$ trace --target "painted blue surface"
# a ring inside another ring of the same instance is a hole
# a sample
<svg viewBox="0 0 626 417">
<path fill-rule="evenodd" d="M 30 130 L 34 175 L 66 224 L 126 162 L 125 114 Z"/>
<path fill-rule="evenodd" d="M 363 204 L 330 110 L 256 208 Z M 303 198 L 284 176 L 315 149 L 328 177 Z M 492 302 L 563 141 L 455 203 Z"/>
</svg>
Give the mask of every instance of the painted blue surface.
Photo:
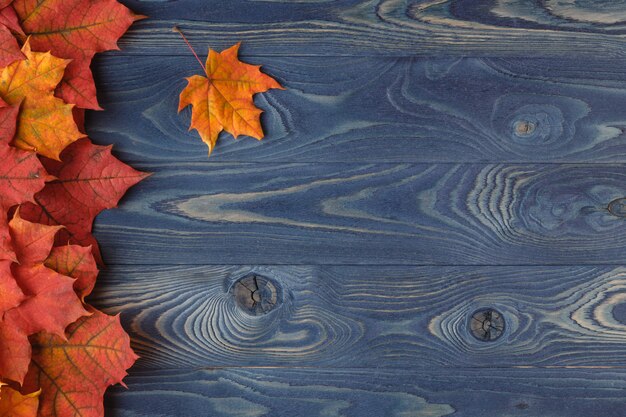
<svg viewBox="0 0 626 417">
<path fill-rule="evenodd" d="M 115 388 L 106 396 L 107 417 L 348 416 L 352 417 L 463 416 L 621 417 L 626 415 L 626 85 L 624 30 L 626 7 L 622 2 L 471 0 L 427 1 L 377 0 L 200 0 L 126 1 L 130 8 L 151 17 L 138 23 L 121 42 L 122 52 L 102 54 L 94 65 L 103 112 L 87 114 L 87 130 L 96 143 L 114 143 L 118 157 L 154 175 L 131 190 L 118 209 L 101 214 L 95 228 L 107 266 L 90 301 L 107 312 L 119 313 L 141 358 L 126 379 L 130 389 Z M 188 132 L 189 110 L 176 114 L 178 92 L 200 67 L 171 28 L 176 23 L 202 54 L 243 40 L 242 57 L 280 80 L 288 89 L 258 96 L 266 137 L 262 142 L 223 135 L 210 160 L 196 132 Z M 273 281 L 281 300 L 268 314 L 248 315 L 233 296 L 236 279 L 257 273 Z M 477 340 L 471 333 L 472 313 L 485 308 L 495 308 L 507 322 L 500 338 L 492 342 Z"/>
</svg>

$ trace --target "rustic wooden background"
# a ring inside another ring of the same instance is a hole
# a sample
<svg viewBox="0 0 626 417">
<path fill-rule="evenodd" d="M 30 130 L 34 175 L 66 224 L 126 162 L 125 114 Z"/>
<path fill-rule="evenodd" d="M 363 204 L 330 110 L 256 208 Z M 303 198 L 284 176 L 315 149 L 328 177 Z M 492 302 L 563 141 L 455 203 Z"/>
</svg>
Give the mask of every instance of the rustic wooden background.
<svg viewBox="0 0 626 417">
<path fill-rule="evenodd" d="M 459 416 L 626 417 L 626 166 L 626 2 L 601 0 L 125 0 L 128 7 L 151 18 L 136 24 L 120 44 L 122 51 L 102 55 L 94 65 L 104 112 L 88 115 L 88 132 L 97 143 L 113 143 L 120 159 L 156 174 L 129 192 L 120 209 L 100 215 L 95 228 L 108 266 L 91 301 L 111 313 L 119 312 L 141 358 L 127 379 L 128 389 L 114 388 L 106 398 L 108 417 L 321 416 L 378 417 Z M 174 24 L 184 30 L 201 55 L 243 40 L 242 59 L 262 67 L 288 88 L 257 97 L 267 135 L 263 142 L 224 136 L 209 161 L 196 132 L 187 132 L 191 112 L 176 113 L 179 92 L 200 67 L 177 34 L 170 32 Z M 271 280 L 279 293 L 274 308 L 266 314 L 246 314 L 231 292 L 234 281 L 253 273 Z M 490 342 L 475 339 L 469 329 L 472 312 L 485 308 L 498 310 L 507 324 L 500 338 Z"/>
</svg>

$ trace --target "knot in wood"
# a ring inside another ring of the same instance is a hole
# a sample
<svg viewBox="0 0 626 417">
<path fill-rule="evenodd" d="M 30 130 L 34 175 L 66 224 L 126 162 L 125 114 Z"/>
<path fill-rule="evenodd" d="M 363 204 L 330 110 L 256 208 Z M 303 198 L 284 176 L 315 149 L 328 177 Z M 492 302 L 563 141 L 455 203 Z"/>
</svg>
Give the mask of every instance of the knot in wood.
<svg viewBox="0 0 626 417">
<path fill-rule="evenodd" d="M 256 274 L 251 274 L 236 281 L 232 287 L 231 292 L 239 308 L 248 314 L 253 315 L 261 315 L 266 314 L 273 310 L 282 302 L 280 289 L 277 283 L 270 279 Z"/>
<path fill-rule="evenodd" d="M 484 308 L 473 313 L 470 320 L 469 326 L 471 334 L 477 339 L 483 341 L 494 341 L 501 337 L 505 328 L 505 320 L 501 313 L 494 309 L 490 308 Z"/>
<path fill-rule="evenodd" d="M 515 133 L 518 137 L 522 137 L 531 135 L 535 130 L 536 126 L 536 124 L 530 121 L 524 120 L 519 120 L 514 123 L 514 129 Z"/>
<path fill-rule="evenodd" d="M 615 216 L 620 217 L 626 217 L 626 198 L 619 198 L 614 200 L 609 203 L 607 208 L 609 212 Z"/>
</svg>

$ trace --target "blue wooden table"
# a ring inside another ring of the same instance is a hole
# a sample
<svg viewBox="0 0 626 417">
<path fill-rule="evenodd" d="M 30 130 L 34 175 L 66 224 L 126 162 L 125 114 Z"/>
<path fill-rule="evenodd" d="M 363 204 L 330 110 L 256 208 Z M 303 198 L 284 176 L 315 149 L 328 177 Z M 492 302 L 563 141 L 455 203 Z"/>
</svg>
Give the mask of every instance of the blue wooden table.
<svg viewBox="0 0 626 417">
<path fill-rule="evenodd" d="M 120 312 L 140 359 L 127 378 L 128 389 L 113 388 L 106 399 L 108 417 L 321 416 L 378 417 L 457 416 L 626 417 L 626 3 L 622 1 L 526 0 L 126 0 L 128 7 L 150 18 L 136 24 L 121 42 L 122 52 L 103 54 L 94 65 L 104 112 L 88 114 L 88 132 L 96 143 L 114 143 L 119 158 L 154 175 L 129 192 L 120 209 L 101 214 L 95 228 L 107 265 L 91 302 L 111 313 Z M 201 54 L 242 41 L 241 58 L 262 67 L 288 89 L 257 96 L 267 136 L 262 142 L 223 135 L 210 160 L 196 132 L 187 132 L 190 110 L 177 114 L 178 95 L 188 77 L 202 70 L 171 27 L 178 24 Z"/>
</svg>

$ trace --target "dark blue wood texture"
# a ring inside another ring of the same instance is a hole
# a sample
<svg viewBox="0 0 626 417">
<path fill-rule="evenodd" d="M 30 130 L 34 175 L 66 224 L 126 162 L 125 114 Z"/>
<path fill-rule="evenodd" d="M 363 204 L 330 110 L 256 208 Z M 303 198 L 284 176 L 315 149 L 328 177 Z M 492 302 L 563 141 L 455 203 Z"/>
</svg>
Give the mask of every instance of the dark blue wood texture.
<svg viewBox="0 0 626 417">
<path fill-rule="evenodd" d="M 129 391 L 118 388 L 108 396 L 106 404 L 111 415 L 134 416 L 178 416 L 182 417 L 213 416 L 266 416 L 287 417 L 300 416 L 375 417 L 388 416 L 429 417 L 452 416 L 472 417 L 481 416 L 488 417 L 517 416 L 619 417 L 624 415 L 624 396 L 626 373 L 623 369 L 610 370 L 598 369 L 510 369 L 492 368 L 417 370 L 361 369 L 302 369 L 284 368 L 236 368 L 213 370 L 138 372 L 128 378 Z"/>
<path fill-rule="evenodd" d="M 106 399 L 108 417 L 319 416 L 381 417 L 464 416 L 626 417 L 626 156 L 626 4 L 617 1 L 445 0 L 216 0 L 126 1 L 130 8 L 151 18 L 137 23 L 120 43 L 123 51 L 99 56 L 94 66 L 104 112 L 88 113 L 87 130 L 96 143 L 114 143 L 118 157 L 155 174 L 132 190 L 118 208 L 98 217 L 95 230 L 108 265 L 90 301 L 110 313 L 120 313 L 140 359 L 127 380 L 129 390 L 115 387 Z M 263 142 L 223 135 L 210 160 L 196 132 L 187 132 L 191 112 L 175 112 L 184 77 L 200 72 L 199 65 L 170 27 L 180 26 L 201 54 L 243 41 L 242 59 L 262 66 L 288 88 L 257 97 L 267 135 Z M 236 280 L 252 273 L 269 278 L 277 288 L 278 301 L 267 314 L 247 315 L 233 295 Z M 486 308 L 496 309 L 507 323 L 500 338 L 490 343 L 476 339 L 471 331 L 472 314 Z"/>
<path fill-rule="evenodd" d="M 174 0 L 126 0 L 134 10 L 150 16 L 150 20 L 142 22 L 119 44 L 129 52 L 148 55 L 184 55 L 184 50 L 169 31 L 175 23 L 190 34 L 192 40 L 219 48 L 230 46 L 234 40 L 243 40 L 255 54 L 290 57 L 295 56 L 370 56 L 374 55 L 397 56 L 503 56 L 563 58 L 581 57 L 594 59 L 599 56 L 617 58 L 624 57 L 623 36 L 626 32 L 623 2 L 608 0 L 479 0 L 295 0 Z"/>
<path fill-rule="evenodd" d="M 213 155 L 215 162 L 201 163 L 172 162 L 135 166 L 156 173 L 133 192 L 120 210 L 108 212 L 100 217 L 98 232 L 105 256 L 116 264 L 354 264 L 463 265 L 572 264 L 620 264 L 626 252 L 626 225 L 622 209 L 609 210 L 609 204 L 626 196 L 626 170 L 623 165 L 521 164 L 360 164 L 342 163 L 275 164 L 271 163 L 218 163 L 219 155 Z"/>
<path fill-rule="evenodd" d="M 213 162 L 508 162 L 626 162 L 626 120 L 621 103 L 626 102 L 626 69 L 621 60 L 541 59 L 529 58 L 487 59 L 483 58 L 345 57 L 259 57 L 248 54 L 253 51 L 245 42 L 242 47 L 242 58 L 254 63 L 263 63 L 263 68 L 290 88 L 284 91 L 274 90 L 257 97 L 256 101 L 265 111 L 263 122 L 268 139 L 262 142 L 247 137 L 237 141 L 226 133 L 215 151 Z M 100 100 L 107 111 L 89 115 L 88 130 L 97 141 L 115 144 L 119 155 L 130 161 L 187 161 L 206 162 L 206 147 L 194 132 L 188 132 L 190 109 L 177 115 L 178 95 L 186 84 L 184 78 L 202 70 L 183 44 L 177 46 L 185 55 L 164 57 L 136 56 L 128 51 L 101 56 L 95 69 L 100 85 Z M 206 51 L 206 44 L 201 42 L 198 49 Z"/>
<path fill-rule="evenodd" d="M 163 368 L 217 368 L 247 366 L 268 366 L 430 369 L 439 366 L 460 368 L 530 366 L 536 367 L 623 366 L 626 347 L 626 299 L 621 292 L 626 285 L 626 267 L 433 267 L 379 266 L 254 266 L 137 266 L 113 267 L 105 272 L 95 302 L 111 313 L 121 313 L 124 326 L 133 332 L 134 346 L 141 358 L 136 369 L 155 370 Z M 280 286 L 284 302 L 268 315 L 251 316 L 242 312 L 228 291 L 234 281 L 253 272 L 275 279 Z M 467 321 L 473 312 L 486 307 L 495 307 L 504 315 L 507 326 L 501 338 L 491 343 L 477 340 L 470 334 Z"/>
</svg>

